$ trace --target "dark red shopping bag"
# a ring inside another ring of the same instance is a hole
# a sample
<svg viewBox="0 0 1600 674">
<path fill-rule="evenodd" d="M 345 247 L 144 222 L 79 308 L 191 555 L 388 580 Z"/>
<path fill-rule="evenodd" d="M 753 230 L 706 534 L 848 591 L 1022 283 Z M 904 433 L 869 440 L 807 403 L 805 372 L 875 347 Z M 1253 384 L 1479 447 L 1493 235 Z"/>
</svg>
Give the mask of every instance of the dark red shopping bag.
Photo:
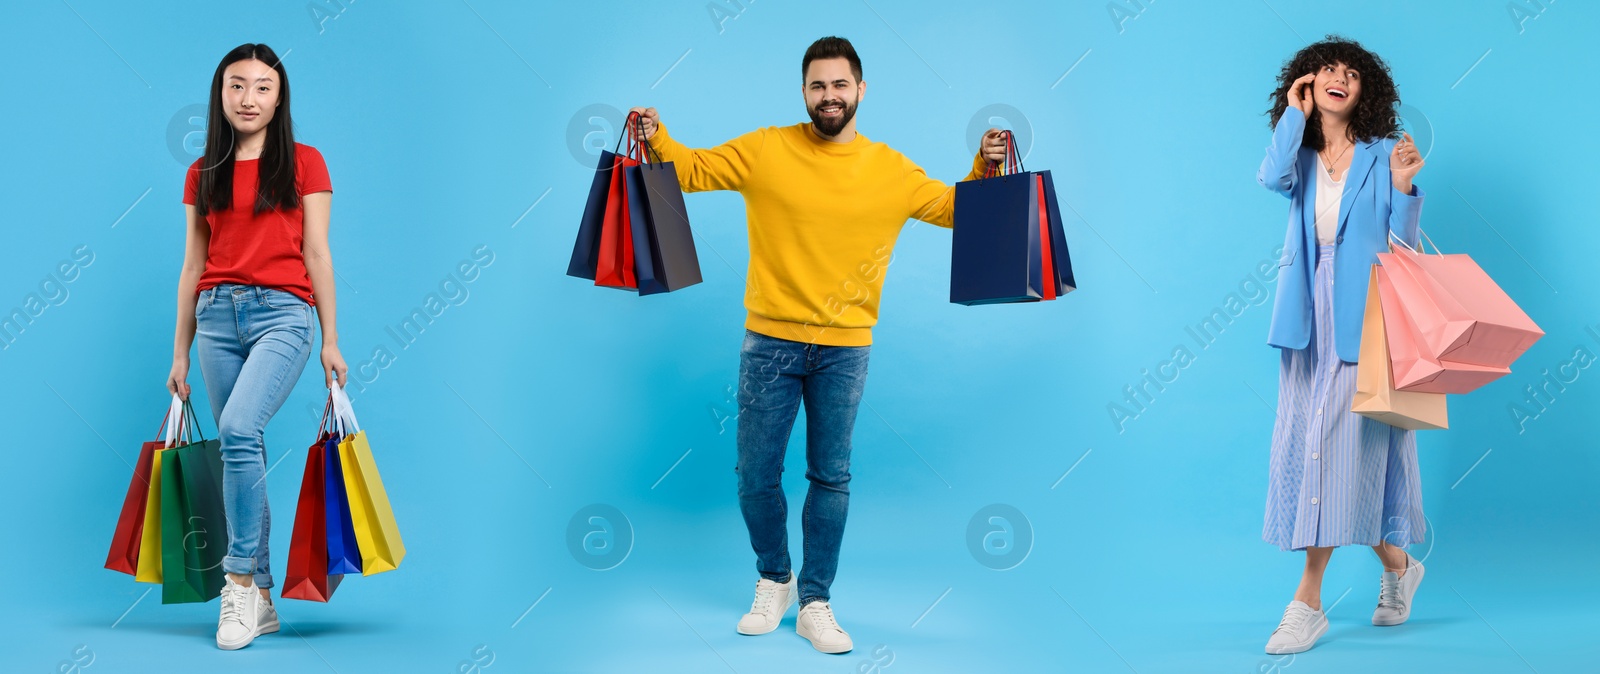
<svg viewBox="0 0 1600 674">
<path fill-rule="evenodd" d="M 610 183 L 605 203 L 596 268 L 595 285 L 602 286 L 638 290 L 633 227 L 644 224 L 631 222 L 630 196 L 626 183 L 626 168 L 643 165 L 644 144 L 625 130 L 623 137 L 627 139 L 627 151 L 616 156 L 610 171 Z M 639 115 L 631 112 L 625 120 L 628 127 L 638 124 Z M 619 148 L 622 141 L 619 137 Z"/>
<path fill-rule="evenodd" d="M 325 476 L 325 445 L 332 434 L 327 428 L 327 416 L 331 403 L 326 410 L 317 439 L 308 449 L 308 455 L 294 521 L 287 569 L 281 595 L 285 598 L 324 602 L 328 601 L 343 575 L 329 576 L 326 523 Z"/>
<path fill-rule="evenodd" d="M 1042 176 L 1035 174 L 1034 178 L 1036 182 L 1038 207 L 1040 219 L 1039 225 L 1042 264 L 1043 293 L 1042 300 L 1054 300 L 1057 296 L 1057 286 L 1053 260 L 1050 222 L 1046 203 L 1044 181 Z"/>
<path fill-rule="evenodd" d="M 171 446 L 170 442 L 161 436 L 173 419 L 173 407 L 169 410 L 156 434 L 159 439 L 142 443 L 133 474 L 120 514 L 105 564 L 105 568 L 136 576 L 149 490 L 153 452 Z M 179 412 L 173 437 L 181 437 L 185 417 Z M 160 550 L 151 551 L 159 556 Z M 179 399 L 174 395 L 175 405 Z"/>
</svg>

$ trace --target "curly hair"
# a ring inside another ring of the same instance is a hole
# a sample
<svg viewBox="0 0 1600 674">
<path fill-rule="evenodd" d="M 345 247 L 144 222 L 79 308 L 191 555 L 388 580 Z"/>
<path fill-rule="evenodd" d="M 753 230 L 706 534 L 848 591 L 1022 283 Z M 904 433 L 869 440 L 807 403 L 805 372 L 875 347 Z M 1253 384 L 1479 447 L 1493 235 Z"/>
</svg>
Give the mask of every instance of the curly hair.
<svg viewBox="0 0 1600 674">
<path fill-rule="evenodd" d="M 1298 78 L 1318 71 L 1322 66 L 1342 63 L 1360 73 L 1360 92 L 1350 120 L 1349 130 L 1356 140 L 1399 137 L 1398 108 L 1400 104 L 1398 91 L 1386 63 L 1377 55 L 1367 50 L 1358 42 L 1335 35 L 1327 35 L 1324 40 L 1303 48 L 1284 64 L 1279 74 L 1276 89 L 1268 98 L 1274 102 L 1269 112 L 1271 128 L 1275 126 L 1287 108 L 1289 87 Z M 1314 108 L 1307 122 L 1303 138 L 1303 146 L 1320 151 L 1325 145 L 1320 122 L 1320 111 Z"/>
</svg>

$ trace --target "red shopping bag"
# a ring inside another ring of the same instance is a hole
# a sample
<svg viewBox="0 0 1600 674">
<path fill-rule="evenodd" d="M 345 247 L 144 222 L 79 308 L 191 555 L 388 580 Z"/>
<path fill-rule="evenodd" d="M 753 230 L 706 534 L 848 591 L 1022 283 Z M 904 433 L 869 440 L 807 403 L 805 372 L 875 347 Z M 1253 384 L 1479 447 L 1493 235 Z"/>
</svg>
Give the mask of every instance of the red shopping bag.
<svg viewBox="0 0 1600 674">
<path fill-rule="evenodd" d="M 119 517 L 105 564 L 105 568 L 136 576 L 148 499 L 153 455 L 155 451 L 172 446 L 182 433 L 186 421 L 182 412 L 182 401 L 177 395 L 173 395 L 171 405 L 156 435 L 161 437 L 165 431 L 167 437 L 142 443 L 133 474 Z M 155 549 L 154 554 L 159 555 L 160 551 Z"/>
<path fill-rule="evenodd" d="M 1038 208 L 1040 219 L 1039 225 L 1042 260 L 1043 293 L 1042 300 L 1052 300 L 1057 298 L 1057 286 L 1052 253 L 1052 245 L 1049 215 L 1046 203 L 1044 180 L 1043 176 L 1035 174 Z"/>
<path fill-rule="evenodd" d="M 324 476 L 325 446 L 332 434 L 327 427 L 328 413 L 331 409 L 331 401 L 325 412 L 316 442 L 310 446 L 295 515 L 287 568 L 281 596 L 285 598 L 324 602 L 328 601 L 343 575 L 328 576 L 327 525 Z"/>
<path fill-rule="evenodd" d="M 1426 353 L 1437 360 L 1506 368 L 1544 334 L 1525 312 L 1466 254 L 1457 254 L 1422 254 L 1405 246 L 1379 256 L 1381 262 L 1390 269 L 1391 280 L 1398 294 L 1407 304 L 1408 312 Z"/>
<path fill-rule="evenodd" d="M 633 228 L 644 224 L 631 222 L 630 196 L 626 182 L 626 168 L 643 165 L 644 143 L 635 138 L 635 134 L 624 131 L 623 137 L 627 139 L 626 153 L 616 155 L 610 171 L 610 185 L 607 193 L 601 230 L 594 285 L 634 290 L 638 289 Z M 630 112 L 624 124 L 629 128 L 639 123 L 639 114 Z"/>
<path fill-rule="evenodd" d="M 1442 361 L 1429 355 L 1412 320 L 1408 300 L 1397 291 L 1393 278 L 1397 273 L 1389 265 L 1381 264 L 1376 268 L 1376 281 L 1379 285 L 1380 302 L 1389 347 L 1391 372 L 1394 388 L 1401 391 L 1441 393 L 1467 393 L 1508 373 L 1510 369 Z M 1379 254 L 1380 263 L 1388 254 Z"/>
</svg>

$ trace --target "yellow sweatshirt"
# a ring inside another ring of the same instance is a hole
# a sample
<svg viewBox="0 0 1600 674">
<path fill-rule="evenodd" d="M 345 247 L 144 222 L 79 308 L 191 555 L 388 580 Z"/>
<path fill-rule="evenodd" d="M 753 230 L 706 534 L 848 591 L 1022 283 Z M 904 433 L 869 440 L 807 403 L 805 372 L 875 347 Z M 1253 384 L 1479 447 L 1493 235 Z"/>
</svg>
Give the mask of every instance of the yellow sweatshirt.
<svg viewBox="0 0 1600 674">
<path fill-rule="evenodd" d="M 880 292 L 897 236 L 907 219 L 914 218 L 943 227 L 953 227 L 954 189 L 927 174 L 899 152 L 858 134 L 850 143 L 835 143 L 818 138 L 809 123 L 759 129 L 711 149 L 691 149 L 671 138 L 661 125 L 648 143 L 666 160 L 674 163 L 683 191 L 737 190 L 745 200 L 751 253 L 745 300 L 747 329 L 772 337 L 818 345 L 863 346 L 871 344 L 871 327 L 877 323 Z M 967 179 L 980 178 L 987 163 L 979 154 Z"/>
</svg>

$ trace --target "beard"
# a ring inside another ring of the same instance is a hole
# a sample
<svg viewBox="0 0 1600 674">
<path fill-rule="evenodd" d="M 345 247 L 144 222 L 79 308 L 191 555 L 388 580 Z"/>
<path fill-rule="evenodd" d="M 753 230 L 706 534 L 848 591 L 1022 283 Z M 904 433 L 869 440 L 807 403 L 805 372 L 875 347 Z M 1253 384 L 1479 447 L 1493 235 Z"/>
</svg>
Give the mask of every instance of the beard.
<svg viewBox="0 0 1600 674">
<path fill-rule="evenodd" d="M 825 136 L 837 136 L 853 118 L 859 101 L 859 97 L 854 101 L 847 102 L 841 99 L 834 99 L 824 100 L 814 107 L 808 106 L 808 114 L 817 132 Z M 831 104 L 837 104 L 842 106 L 842 114 L 835 118 L 823 118 L 818 110 Z"/>
</svg>

